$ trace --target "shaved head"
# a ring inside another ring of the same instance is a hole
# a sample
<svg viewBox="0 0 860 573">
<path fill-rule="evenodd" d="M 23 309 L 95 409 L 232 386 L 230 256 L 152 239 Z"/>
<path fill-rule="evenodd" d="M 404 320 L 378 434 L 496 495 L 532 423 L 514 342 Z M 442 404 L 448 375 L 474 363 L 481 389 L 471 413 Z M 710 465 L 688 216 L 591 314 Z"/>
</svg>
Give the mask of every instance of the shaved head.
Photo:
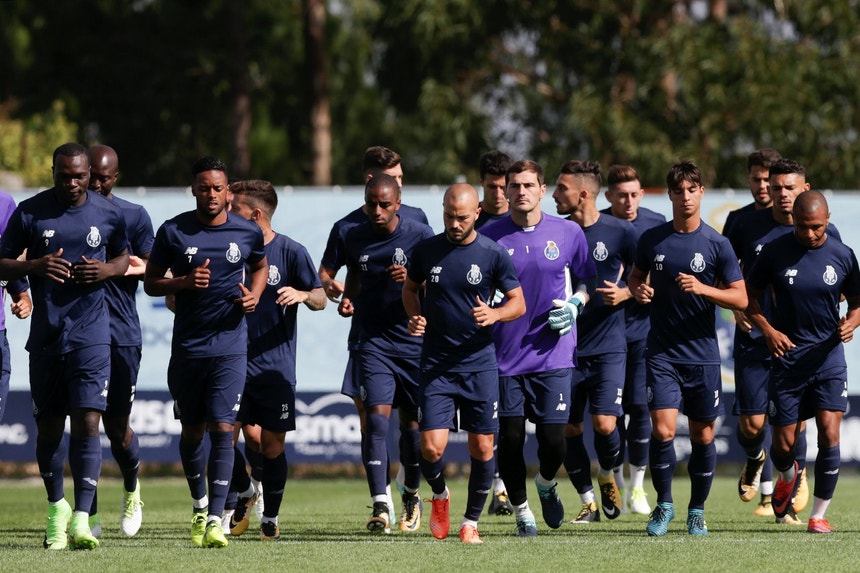
<svg viewBox="0 0 860 573">
<path fill-rule="evenodd" d="M 89 149 L 88 153 L 89 157 L 91 178 L 90 178 L 89 189 L 97 192 L 104 196 L 110 196 L 114 185 L 118 177 L 118 157 L 116 151 L 111 147 L 104 145 L 95 145 Z"/>
<path fill-rule="evenodd" d="M 800 245 L 807 248 L 818 248 L 828 239 L 826 234 L 830 215 L 825 197 L 819 191 L 804 191 L 797 196 L 794 202 L 792 212 L 795 238 Z"/>
<path fill-rule="evenodd" d="M 466 183 L 456 183 L 446 189 L 443 199 L 443 219 L 446 237 L 451 243 L 460 244 L 470 244 L 477 235 L 474 227 L 479 211 L 479 199 L 477 190 L 471 185 Z"/>
<path fill-rule="evenodd" d="M 811 214 L 815 212 L 820 208 L 823 207 L 826 213 L 828 210 L 828 205 L 826 199 L 823 194 L 818 191 L 811 190 L 800 193 L 795 200 L 793 207 L 793 213 L 795 217 L 799 214 Z"/>
<path fill-rule="evenodd" d="M 465 203 L 469 207 L 473 201 L 476 208 L 479 202 L 477 190 L 471 185 L 467 183 L 456 183 L 447 188 L 443 197 L 443 205 L 450 203 Z"/>
</svg>

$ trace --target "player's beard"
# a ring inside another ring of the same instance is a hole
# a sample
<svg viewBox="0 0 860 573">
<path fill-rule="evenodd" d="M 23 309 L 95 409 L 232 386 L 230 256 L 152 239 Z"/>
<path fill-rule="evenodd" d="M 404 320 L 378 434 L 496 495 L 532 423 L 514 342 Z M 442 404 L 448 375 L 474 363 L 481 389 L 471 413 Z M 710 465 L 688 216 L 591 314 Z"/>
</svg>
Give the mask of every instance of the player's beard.
<svg viewBox="0 0 860 573">
<path fill-rule="evenodd" d="M 446 228 L 445 233 L 448 241 L 454 244 L 462 244 L 466 240 L 473 234 L 474 228 L 474 221 L 469 227 L 463 230 L 463 232 L 457 235 L 451 235 L 451 229 Z"/>
</svg>

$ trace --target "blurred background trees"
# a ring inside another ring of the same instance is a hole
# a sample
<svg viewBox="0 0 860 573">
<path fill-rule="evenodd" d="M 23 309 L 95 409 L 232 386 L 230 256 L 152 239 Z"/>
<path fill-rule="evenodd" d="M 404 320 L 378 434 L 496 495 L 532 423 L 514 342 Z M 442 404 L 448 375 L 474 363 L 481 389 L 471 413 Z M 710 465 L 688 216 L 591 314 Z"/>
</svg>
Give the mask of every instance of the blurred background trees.
<svg viewBox="0 0 860 573">
<path fill-rule="evenodd" d="M 208 153 L 227 159 L 233 176 L 266 178 L 280 185 L 355 184 L 361 181 L 360 159 L 367 145 L 385 145 L 402 153 L 407 183 L 446 185 L 461 175 L 476 182 L 478 157 L 492 147 L 542 162 L 551 180 L 564 159 L 583 158 L 635 164 L 649 186 L 661 186 L 668 164 L 689 157 L 703 166 L 710 187 L 744 187 L 746 154 L 767 145 L 803 162 L 817 188 L 859 188 L 858 170 L 860 15 L 856 1 L 662 0 L 210 0 L 206 2 L 84 0 L 44 3 L 10 0 L 0 4 L 0 170 L 17 175 L 29 186 L 50 185 L 50 151 L 65 140 L 113 145 L 121 153 L 122 185 L 187 185 L 189 164 Z"/>
</svg>

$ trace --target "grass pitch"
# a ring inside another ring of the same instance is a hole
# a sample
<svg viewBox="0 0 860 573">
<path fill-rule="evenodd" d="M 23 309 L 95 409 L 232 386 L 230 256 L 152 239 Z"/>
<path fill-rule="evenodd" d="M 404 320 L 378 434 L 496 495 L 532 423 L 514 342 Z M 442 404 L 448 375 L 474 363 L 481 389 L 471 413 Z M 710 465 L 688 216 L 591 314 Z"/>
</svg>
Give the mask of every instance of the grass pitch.
<svg viewBox="0 0 860 573">
<path fill-rule="evenodd" d="M 675 481 L 676 517 L 666 538 L 649 538 L 645 532 L 646 516 L 625 514 L 616 520 L 587 525 L 570 525 L 581 504 L 566 479 L 559 487 L 569 521 L 558 530 L 547 529 L 540 516 L 540 504 L 529 482 L 532 503 L 538 522 L 538 539 L 513 538 L 513 517 L 483 517 L 479 528 L 485 544 L 478 546 L 464 546 L 457 538 L 458 523 L 465 504 L 466 481 L 454 480 L 449 483 L 452 494 L 452 534 L 447 540 L 434 540 L 428 531 L 429 503 L 419 532 L 410 534 L 370 535 L 364 528 L 370 514 L 366 483 L 362 480 L 289 480 L 280 517 L 282 541 L 264 543 L 259 540 L 255 517 L 248 531 L 224 549 L 194 549 L 190 541 L 190 499 L 183 479 L 143 479 L 144 523 L 136 538 L 124 538 L 118 527 L 121 482 L 104 479 L 99 488 L 103 533 L 100 547 L 93 551 L 46 552 L 41 545 L 47 511 L 41 480 L 0 481 L 0 550 L 4 571 L 190 571 L 199 572 L 268 571 L 383 572 L 497 571 L 502 572 L 583 570 L 660 572 L 751 571 L 860 571 L 860 476 L 843 474 L 827 516 L 838 530 L 832 535 L 811 535 L 801 526 L 782 525 L 751 515 L 756 503 L 741 503 L 736 494 L 736 477 L 717 477 L 705 510 L 710 536 L 690 537 L 685 529 L 688 477 L 681 469 Z M 646 483 L 652 505 L 655 495 Z M 805 524 L 809 508 L 801 514 Z M 71 498 L 71 486 L 67 479 L 67 492 Z"/>
</svg>

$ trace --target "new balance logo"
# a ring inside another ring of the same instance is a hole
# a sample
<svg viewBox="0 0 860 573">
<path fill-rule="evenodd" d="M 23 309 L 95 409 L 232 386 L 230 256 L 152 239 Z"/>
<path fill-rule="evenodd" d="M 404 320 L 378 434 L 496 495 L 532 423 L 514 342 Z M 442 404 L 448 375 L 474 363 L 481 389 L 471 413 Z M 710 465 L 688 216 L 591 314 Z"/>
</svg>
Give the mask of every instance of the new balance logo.
<svg viewBox="0 0 860 573">
<path fill-rule="evenodd" d="M 369 259 L 369 255 L 361 255 L 360 259 L 359 257 L 359 262 L 364 263 L 362 262 L 367 262 Z"/>
<path fill-rule="evenodd" d="M 435 266 L 431 268 L 430 273 L 431 274 L 438 274 L 442 272 L 442 267 L 440 266 Z"/>
<path fill-rule="evenodd" d="M 42 237 L 51 238 L 55 235 L 55 230 L 51 229 L 47 229 L 43 231 L 42 236 Z"/>
<path fill-rule="evenodd" d="M 198 247 L 188 247 L 185 251 L 184 255 L 193 255 L 197 254 L 198 250 Z"/>
<path fill-rule="evenodd" d="M 798 273 L 798 269 L 787 269 L 784 276 L 789 277 L 796 277 Z"/>
<path fill-rule="evenodd" d="M 555 409 L 557 411 L 566 411 L 567 407 L 566 404 L 562 403 L 561 403 L 557 405 Z"/>
</svg>

